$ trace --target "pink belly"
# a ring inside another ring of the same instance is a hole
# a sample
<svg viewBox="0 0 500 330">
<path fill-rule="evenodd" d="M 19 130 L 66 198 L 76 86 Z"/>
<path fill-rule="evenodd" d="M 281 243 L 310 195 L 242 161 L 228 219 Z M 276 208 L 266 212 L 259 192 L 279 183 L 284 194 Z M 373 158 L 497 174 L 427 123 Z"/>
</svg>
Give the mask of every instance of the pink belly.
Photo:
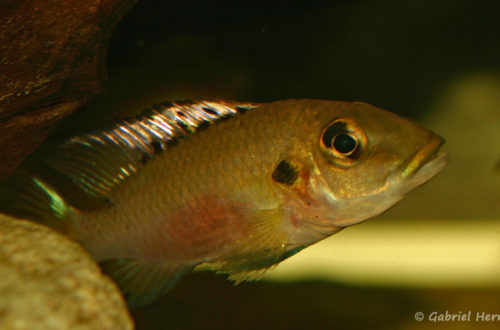
<svg viewBox="0 0 500 330">
<path fill-rule="evenodd" d="M 148 255 L 162 258 L 197 262 L 208 261 L 225 254 L 241 240 L 250 233 L 251 227 L 244 217 L 242 211 L 248 209 L 220 199 L 212 197 L 206 197 L 197 200 L 187 205 L 168 212 L 167 218 L 156 225 L 156 230 L 150 232 L 150 238 L 145 241 L 143 252 Z"/>
</svg>

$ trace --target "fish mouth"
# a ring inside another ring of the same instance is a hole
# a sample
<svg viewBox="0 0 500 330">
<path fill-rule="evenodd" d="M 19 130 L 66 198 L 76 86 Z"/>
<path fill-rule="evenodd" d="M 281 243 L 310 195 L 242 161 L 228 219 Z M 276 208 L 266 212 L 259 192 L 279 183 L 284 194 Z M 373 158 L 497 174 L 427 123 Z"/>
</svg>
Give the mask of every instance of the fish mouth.
<svg viewBox="0 0 500 330">
<path fill-rule="evenodd" d="M 428 141 L 424 147 L 419 150 L 407 164 L 404 169 L 401 175 L 402 179 L 408 177 L 415 173 L 425 164 L 432 161 L 438 157 L 438 153 L 441 147 L 445 142 L 443 138 L 437 135 L 433 134 Z"/>
<path fill-rule="evenodd" d="M 401 174 L 401 178 L 408 182 L 408 186 L 409 190 L 421 185 L 429 180 L 440 172 L 446 167 L 449 158 L 447 153 L 439 150 L 445 141 L 442 137 L 433 134 L 426 145 L 415 154 L 407 164 Z"/>
</svg>

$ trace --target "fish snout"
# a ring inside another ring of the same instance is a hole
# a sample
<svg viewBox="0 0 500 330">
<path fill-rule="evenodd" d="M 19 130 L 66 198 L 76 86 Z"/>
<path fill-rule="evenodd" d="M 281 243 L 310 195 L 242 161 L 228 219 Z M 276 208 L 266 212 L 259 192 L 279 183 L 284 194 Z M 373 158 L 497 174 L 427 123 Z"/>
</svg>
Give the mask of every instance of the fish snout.
<svg viewBox="0 0 500 330">
<path fill-rule="evenodd" d="M 440 151 L 441 147 L 445 142 L 444 138 L 431 132 L 429 138 L 427 142 L 409 161 L 403 164 L 403 168 L 401 174 L 401 178 L 406 178 L 416 173 L 421 167 L 435 159 L 439 158 L 447 161 L 447 157 L 446 153 Z"/>
</svg>

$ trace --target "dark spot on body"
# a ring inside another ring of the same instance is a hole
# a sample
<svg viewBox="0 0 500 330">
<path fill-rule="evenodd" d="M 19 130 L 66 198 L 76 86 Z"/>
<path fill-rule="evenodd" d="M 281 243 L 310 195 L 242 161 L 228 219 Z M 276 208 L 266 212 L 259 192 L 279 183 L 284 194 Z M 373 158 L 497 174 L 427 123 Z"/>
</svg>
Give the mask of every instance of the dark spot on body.
<svg viewBox="0 0 500 330">
<path fill-rule="evenodd" d="M 273 172 L 272 175 L 273 180 L 279 183 L 285 184 L 287 185 L 291 185 L 295 182 L 298 177 L 299 173 L 292 166 L 288 161 L 284 160 L 277 165 L 277 166 Z"/>
<path fill-rule="evenodd" d="M 151 144 L 151 146 L 153 149 L 154 154 L 158 154 L 164 151 L 163 144 L 159 141 L 152 141 Z"/>
<path fill-rule="evenodd" d="M 203 107 L 202 110 L 207 113 L 214 116 L 216 116 L 219 114 L 214 110 L 212 109 L 207 107 Z"/>
<path fill-rule="evenodd" d="M 185 114 L 185 113 L 181 111 L 178 111 L 176 112 L 178 116 L 185 118 L 189 117 Z"/>
<path fill-rule="evenodd" d="M 201 131 L 207 129 L 210 125 L 211 124 L 207 121 L 202 121 L 197 127 L 197 131 Z"/>
<path fill-rule="evenodd" d="M 176 121 L 176 122 L 178 126 L 186 132 L 189 132 L 190 131 L 188 125 L 183 122 L 179 120 Z"/>
<path fill-rule="evenodd" d="M 243 114 L 246 112 L 247 112 L 248 109 L 244 107 L 239 106 L 234 109 L 238 112 L 238 113 Z"/>
</svg>

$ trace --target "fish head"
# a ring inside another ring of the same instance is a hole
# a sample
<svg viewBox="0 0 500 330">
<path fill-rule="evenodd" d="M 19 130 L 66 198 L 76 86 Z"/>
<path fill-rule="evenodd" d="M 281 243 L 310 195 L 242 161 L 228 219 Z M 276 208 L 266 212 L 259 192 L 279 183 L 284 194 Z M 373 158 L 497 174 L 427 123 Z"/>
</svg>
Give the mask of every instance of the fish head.
<svg viewBox="0 0 500 330">
<path fill-rule="evenodd" d="M 308 144 L 308 149 L 313 151 L 309 155 L 313 165 L 308 188 L 313 199 L 318 201 L 320 216 L 313 216 L 318 226 L 330 226 L 341 228 L 352 225 L 379 214 L 388 209 L 404 197 L 406 193 L 426 182 L 443 170 L 447 163 L 447 154 L 439 151 L 444 142 L 442 137 L 408 119 L 365 103 L 334 102 L 318 103 L 312 102 L 306 106 L 313 119 L 309 123 Z"/>
</svg>

